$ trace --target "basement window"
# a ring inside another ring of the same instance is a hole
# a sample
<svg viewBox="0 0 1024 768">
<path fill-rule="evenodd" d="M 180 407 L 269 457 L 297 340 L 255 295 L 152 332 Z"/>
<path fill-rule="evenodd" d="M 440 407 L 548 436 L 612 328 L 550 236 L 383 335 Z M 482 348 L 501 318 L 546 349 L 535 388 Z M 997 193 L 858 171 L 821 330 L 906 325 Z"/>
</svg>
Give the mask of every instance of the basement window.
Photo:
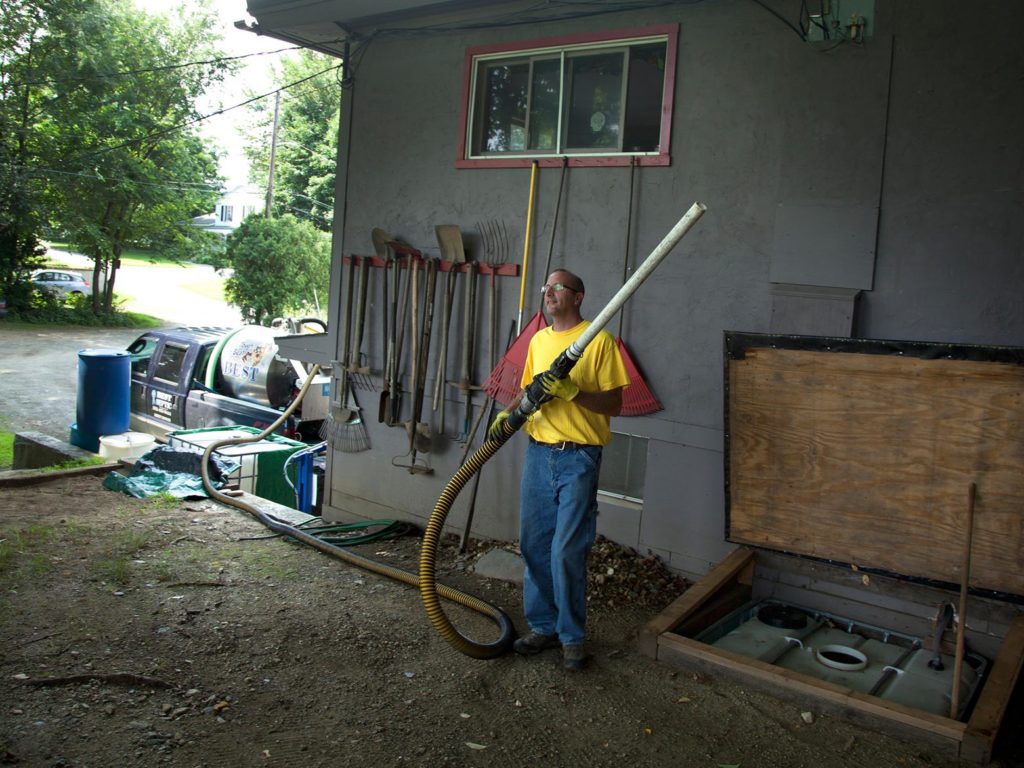
<svg viewBox="0 0 1024 768">
<path fill-rule="evenodd" d="M 610 33 L 538 40 L 514 45 L 480 46 L 467 49 L 458 167 L 515 167 L 539 160 L 546 165 L 558 165 L 566 156 L 573 165 L 627 165 L 634 161 L 650 165 L 668 165 L 676 52 L 677 24 L 633 29 Z"/>
<path fill-rule="evenodd" d="M 647 438 L 629 434 L 613 432 L 612 441 L 603 449 L 599 483 L 599 493 L 608 497 L 642 504 L 643 496 L 648 442 Z"/>
</svg>

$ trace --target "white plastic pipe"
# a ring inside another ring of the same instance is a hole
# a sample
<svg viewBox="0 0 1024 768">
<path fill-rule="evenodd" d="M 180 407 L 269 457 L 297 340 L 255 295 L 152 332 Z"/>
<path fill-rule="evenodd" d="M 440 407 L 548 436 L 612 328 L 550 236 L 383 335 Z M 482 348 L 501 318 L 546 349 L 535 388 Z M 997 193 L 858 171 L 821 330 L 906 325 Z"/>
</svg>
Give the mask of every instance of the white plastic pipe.
<svg viewBox="0 0 1024 768">
<path fill-rule="evenodd" d="M 706 205 L 695 201 L 690 208 L 623 285 L 577 340 L 570 347 L 567 354 L 576 361 L 581 357 L 585 348 L 614 316 L 622 306 L 661 263 L 706 211 Z"/>
</svg>

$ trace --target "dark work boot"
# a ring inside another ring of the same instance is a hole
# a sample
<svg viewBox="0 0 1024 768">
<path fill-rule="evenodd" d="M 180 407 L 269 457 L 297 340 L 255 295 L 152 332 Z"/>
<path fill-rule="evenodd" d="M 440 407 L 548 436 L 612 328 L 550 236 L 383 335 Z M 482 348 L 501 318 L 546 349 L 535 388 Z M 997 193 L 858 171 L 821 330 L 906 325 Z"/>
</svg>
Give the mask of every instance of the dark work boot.
<svg viewBox="0 0 1024 768">
<path fill-rule="evenodd" d="M 576 644 L 568 644 L 563 646 L 563 665 L 566 670 L 577 671 L 584 669 L 590 660 L 590 656 L 586 651 L 582 643 Z"/>
<path fill-rule="evenodd" d="M 561 644 L 558 639 L 557 635 L 547 635 L 531 631 L 526 635 L 515 640 L 513 647 L 516 653 L 523 655 L 532 655 L 537 654 L 545 650 L 560 647 Z"/>
</svg>

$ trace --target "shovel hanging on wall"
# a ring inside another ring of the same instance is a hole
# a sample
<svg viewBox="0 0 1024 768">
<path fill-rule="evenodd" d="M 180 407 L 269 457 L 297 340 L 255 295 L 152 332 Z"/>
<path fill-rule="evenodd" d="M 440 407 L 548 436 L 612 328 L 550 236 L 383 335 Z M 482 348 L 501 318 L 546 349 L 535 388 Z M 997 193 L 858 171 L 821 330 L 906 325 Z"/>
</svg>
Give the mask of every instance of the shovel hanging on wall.
<svg viewBox="0 0 1024 768">
<path fill-rule="evenodd" d="M 384 273 L 384 288 L 385 294 L 382 298 L 382 326 L 384 341 L 383 358 L 382 389 L 378 405 L 378 420 L 381 424 L 387 421 L 390 406 L 393 364 L 393 356 L 395 345 L 395 331 L 400 271 L 398 263 L 390 244 L 394 238 L 382 228 L 374 228 L 370 234 L 376 255 L 385 260 Z M 394 266 L 394 275 L 389 285 L 387 273 Z"/>
<path fill-rule="evenodd" d="M 457 225 L 435 225 L 435 234 L 438 242 L 442 260 L 448 264 L 442 313 L 443 313 L 440 346 L 437 365 L 437 371 L 432 406 L 435 412 L 440 407 L 438 432 L 445 433 L 445 405 L 446 399 L 443 395 L 443 387 L 447 377 L 447 362 L 452 311 L 455 293 L 455 277 L 465 260 L 465 252 L 461 231 Z"/>
</svg>

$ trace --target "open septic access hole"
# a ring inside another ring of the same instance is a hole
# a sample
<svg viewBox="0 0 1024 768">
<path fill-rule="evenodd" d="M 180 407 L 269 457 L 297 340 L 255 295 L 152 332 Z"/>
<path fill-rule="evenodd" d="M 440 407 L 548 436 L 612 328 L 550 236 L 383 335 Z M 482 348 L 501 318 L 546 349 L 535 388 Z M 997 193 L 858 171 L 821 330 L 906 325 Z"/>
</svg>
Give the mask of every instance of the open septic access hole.
<svg viewBox="0 0 1024 768">
<path fill-rule="evenodd" d="M 829 668 L 850 671 L 858 671 L 864 669 L 867 665 L 867 657 L 855 649 L 838 645 L 829 645 L 818 649 L 815 654 L 818 661 Z"/>
<path fill-rule="evenodd" d="M 929 637 L 928 648 L 922 639 L 822 612 L 809 610 L 775 601 L 744 606 L 700 633 L 695 639 L 700 642 L 819 680 L 823 680 L 890 701 L 947 717 L 950 711 L 955 663 L 953 657 L 930 650 L 935 640 Z M 988 664 L 986 658 L 967 650 L 960 672 L 960 700 L 957 719 L 964 719 L 981 687 Z"/>
</svg>

